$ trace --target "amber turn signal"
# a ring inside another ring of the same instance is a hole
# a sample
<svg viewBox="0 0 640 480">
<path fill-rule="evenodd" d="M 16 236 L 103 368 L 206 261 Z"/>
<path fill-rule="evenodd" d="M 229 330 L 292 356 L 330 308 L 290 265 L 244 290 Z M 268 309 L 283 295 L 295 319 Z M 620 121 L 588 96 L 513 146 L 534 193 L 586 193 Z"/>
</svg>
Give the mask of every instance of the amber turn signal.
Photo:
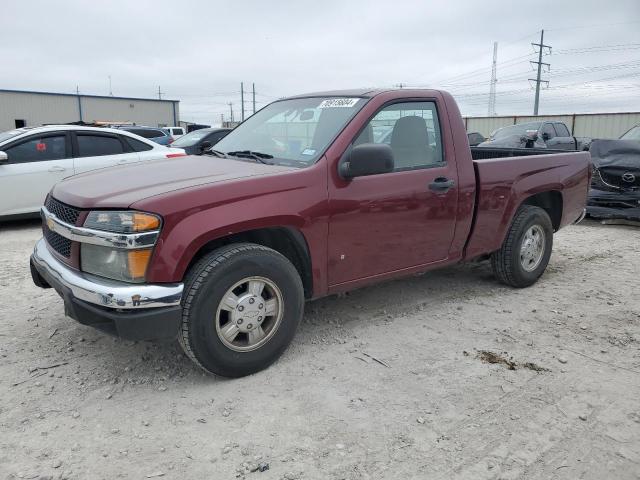
<svg viewBox="0 0 640 480">
<path fill-rule="evenodd" d="M 156 216 L 143 213 L 133 213 L 133 231 L 140 232 L 159 229 L 160 225 L 160 219 Z"/>
<path fill-rule="evenodd" d="M 128 252 L 128 262 L 127 262 L 129 274 L 132 280 L 138 280 L 144 278 L 149 261 L 151 257 L 152 249 L 146 249 L 144 250 L 133 250 Z"/>
</svg>

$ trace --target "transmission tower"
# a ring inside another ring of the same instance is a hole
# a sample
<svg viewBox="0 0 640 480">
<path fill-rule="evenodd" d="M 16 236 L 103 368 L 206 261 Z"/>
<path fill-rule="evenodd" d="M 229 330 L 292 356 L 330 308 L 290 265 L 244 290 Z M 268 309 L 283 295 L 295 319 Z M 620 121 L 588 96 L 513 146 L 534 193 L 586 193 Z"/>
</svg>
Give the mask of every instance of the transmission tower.
<svg viewBox="0 0 640 480">
<path fill-rule="evenodd" d="M 498 43 L 494 41 L 493 51 L 492 72 L 491 76 L 489 97 L 488 112 L 488 116 L 496 116 L 495 105 L 496 101 L 497 65 L 497 57 Z"/>
</svg>

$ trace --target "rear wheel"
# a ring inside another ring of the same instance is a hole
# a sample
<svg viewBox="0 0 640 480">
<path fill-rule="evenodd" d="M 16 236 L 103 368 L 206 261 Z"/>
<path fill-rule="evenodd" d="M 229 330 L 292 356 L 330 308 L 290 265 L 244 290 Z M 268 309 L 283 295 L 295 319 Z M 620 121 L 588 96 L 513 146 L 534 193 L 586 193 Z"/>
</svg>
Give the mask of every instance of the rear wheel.
<svg viewBox="0 0 640 480">
<path fill-rule="evenodd" d="M 536 282 L 545 270 L 548 264 L 552 250 L 553 240 L 553 227 L 549 216 L 545 210 L 531 205 L 523 205 L 516 212 L 512 224 L 500 249 L 492 254 L 491 260 L 493 271 L 498 280 L 508 285 L 520 288 L 529 286 Z"/>
<path fill-rule="evenodd" d="M 183 321 L 179 340 L 186 354 L 207 372 L 229 377 L 244 376 L 266 368 L 282 354 L 291 341 L 303 314 L 304 302 L 303 286 L 297 270 L 284 256 L 269 248 L 253 244 L 237 244 L 223 247 L 207 255 L 191 268 L 185 283 L 185 294 L 183 302 Z"/>
</svg>

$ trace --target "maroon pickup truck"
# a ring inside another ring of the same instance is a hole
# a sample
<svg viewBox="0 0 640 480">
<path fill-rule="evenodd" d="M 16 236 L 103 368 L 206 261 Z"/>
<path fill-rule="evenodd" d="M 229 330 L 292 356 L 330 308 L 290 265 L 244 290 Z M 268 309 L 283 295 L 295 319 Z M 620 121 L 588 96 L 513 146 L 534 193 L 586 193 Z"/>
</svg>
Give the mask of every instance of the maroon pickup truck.
<svg viewBox="0 0 640 480">
<path fill-rule="evenodd" d="M 402 90 L 386 91 L 341 91 L 298 96 L 276 101 L 249 118 L 204 155 L 157 163 L 116 167 L 69 178 L 54 186 L 42 209 L 44 238 L 38 242 L 30 261 L 33 281 L 42 288 L 52 287 L 63 297 L 66 314 L 82 323 L 128 339 L 178 339 L 189 357 L 206 371 L 226 376 L 241 376 L 263 369 L 276 360 L 290 343 L 303 314 L 305 300 L 346 291 L 377 282 L 475 259 L 490 259 L 496 278 L 513 287 L 527 287 L 543 274 L 551 254 L 554 231 L 583 217 L 590 177 L 589 152 L 550 154 L 526 149 L 526 156 L 513 156 L 518 151 L 486 148 L 471 151 L 459 109 L 451 95 L 438 90 Z"/>
</svg>

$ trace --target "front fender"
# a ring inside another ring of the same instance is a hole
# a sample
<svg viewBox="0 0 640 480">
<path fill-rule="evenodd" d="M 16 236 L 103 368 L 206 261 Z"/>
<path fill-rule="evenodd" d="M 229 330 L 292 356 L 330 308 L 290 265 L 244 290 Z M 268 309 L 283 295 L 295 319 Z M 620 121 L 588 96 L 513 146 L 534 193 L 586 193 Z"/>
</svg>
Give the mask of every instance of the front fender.
<svg viewBox="0 0 640 480">
<path fill-rule="evenodd" d="M 186 271 L 193 259 L 202 248 L 210 242 L 253 230 L 277 227 L 289 228 L 300 233 L 308 246 L 313 272 L 314 291 L 322 292 L 326 281 L 326 244 L 328 226 L 326 172 L 321 164 L 291 174 L 231 184 L 206 186 L 196 190 L 169 193 L 162 198 L 157 198 L 136 206 L 163 215 L 163 227 L 146 275 L 147 281 L 159 283 L 182 281 Z"/>
</svg>

